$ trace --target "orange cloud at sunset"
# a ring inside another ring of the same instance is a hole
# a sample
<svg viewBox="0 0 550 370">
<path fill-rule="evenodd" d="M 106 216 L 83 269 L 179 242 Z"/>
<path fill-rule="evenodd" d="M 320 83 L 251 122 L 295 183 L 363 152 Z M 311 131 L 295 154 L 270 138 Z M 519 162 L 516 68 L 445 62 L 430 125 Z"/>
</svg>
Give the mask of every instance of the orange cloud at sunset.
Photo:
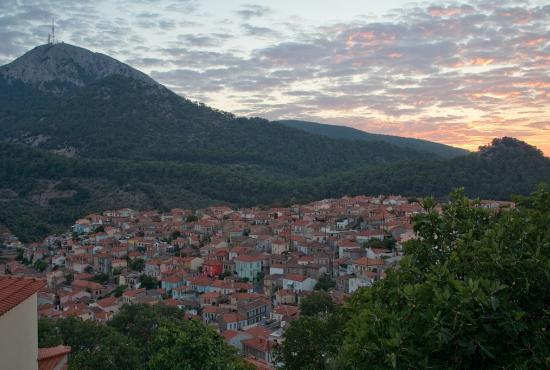
<svg viewBox="0 0 550 370">
<path fill-rule="evenodd" d="M 549 8 L 526 1 L 507 0 L 502 2 L 476 1 L 449 2 L 436 6 L 418 4 L 393 11 L 382 20 L 365 17 L 315 26 L 271 24 L 273 38 L 259 42 L 249 51 L 239 50 L 236 44 L 223 48 L 196 50 L 189 48 L 162 51 L 161 57 L 172 58 L 173 64 L 163 69 L 150 69 L 146 71 L 181 94 L 234 113 L 249 116 L 261 116 L 271 119 L 302 119 L 350 126 L 373 132 L 427 139 L 473 150 L 497 137 L 512 136 L 537 146 L 550 156 L 550 52 L 547 26 L 550 22 Z"/>
</svg>

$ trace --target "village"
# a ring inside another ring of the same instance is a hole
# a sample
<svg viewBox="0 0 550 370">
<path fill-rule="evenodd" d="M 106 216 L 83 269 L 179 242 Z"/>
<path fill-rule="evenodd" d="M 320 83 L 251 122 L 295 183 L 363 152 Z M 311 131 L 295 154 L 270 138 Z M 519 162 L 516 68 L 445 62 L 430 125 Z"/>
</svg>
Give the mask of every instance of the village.
<svg viewBox="0 0 550 370">
<path fill-rule="evenodd" d="M 42 242 L 25 245 L 12 236 L 5 244 L 18 255 L 14 260 L 0 264 L 0 274 L 44 279 L 47 285 L 37 293 L 38 317 L 55 318 L 75 317 L 102 322 L 110 320 L 124 304 L 160 304 L 180 308 L 187 319 L 199 320 L 215 329 L 246 358 L 268 368 L 274 364 L 273 349 L 282 340 L 284 331 L 288 324 L 300 316 L 300 302 L 317 290 L 326 291 L 335 304 L 343 303 L 352 293 L 385 277 L 386 270 L 396 265 L 403 255 L 403 243 L 414 238 L 413 216 L 425 211 L 418 201 L 399 196 L 358 196 L 326 200 L 283 208 L 251 208 L 234 210 L 224 205 L 197 210 L 173 209 L 169 212 L 147 211 L 141 212 L 130 209 L 110 210 L 80 218 L 65 234 L 46 237 Z M 483 202 L 484 207 L 499 208 L 499 202 Z"/>
</svg>

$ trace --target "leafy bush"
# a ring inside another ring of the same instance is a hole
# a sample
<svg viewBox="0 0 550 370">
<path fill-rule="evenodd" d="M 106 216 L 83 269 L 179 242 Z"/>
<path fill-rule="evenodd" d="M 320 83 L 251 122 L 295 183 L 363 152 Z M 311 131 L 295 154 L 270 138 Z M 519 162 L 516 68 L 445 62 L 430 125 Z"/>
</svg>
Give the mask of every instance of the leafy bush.
<svg viewBox="0 0 550 370">
<path fill-rule="evenodd" d="M 550 192 L 547 186 L 542 186 L 529 197 L 518 198 L 518 208 L 494 213 L 480 207 L 478 202 L 467 199 L 462 191 L 453 192 L 450 203 L 439 213 L 433 209 L 434 201 L 425 201 L 428 213 L 416 217 L 414 228 L 420 238 L 406 243 L 406 256 L 396 270 L 388 271 L 387 277 L 370 288 L 363 288 L 355 294 L 350 302 L 327 317 L 304 318 L 293 323 L 285 335 L 286 339 L 280 351 L 282 360 L 288 369 L 311 368 L 301 359 L 309 359 L 316 354 L 302 346 L 289 348 L 299 340 L 316 343 L 315 350 L 324 350 L 324 357 L 315 361 L 315 368 L 344 368 L 349 369 L 380 368 L 409 369 L 413 368 L 434 369 L 446 368 L 457 369 L 548 368 L 550 364 L 550 337 L 547 332 L 550 322 L 548 307 L 550 299 Z M 343 323 L 323 332 L 322 328 L 332 319 Z M 325 334 L 324 341 L 316 340 L 315 330 Z"/>
<path fill-rule="evenodd" d="M 74 318 L 54 320 L 40 319 L 38 325 L 39 347 L 48 347 L 62 344 L 71 346 L 71 353 L 69 357 L 69 370 L 131 370 L 212 369 L 248 369 L 244 363 L 216 332 L 199 322 L 184 319 L 182 311 L 177 309 L 160 305 L 156 306 L 142 305 L 125 305 L 117 315 L 106 325 Z"/>
</svg>

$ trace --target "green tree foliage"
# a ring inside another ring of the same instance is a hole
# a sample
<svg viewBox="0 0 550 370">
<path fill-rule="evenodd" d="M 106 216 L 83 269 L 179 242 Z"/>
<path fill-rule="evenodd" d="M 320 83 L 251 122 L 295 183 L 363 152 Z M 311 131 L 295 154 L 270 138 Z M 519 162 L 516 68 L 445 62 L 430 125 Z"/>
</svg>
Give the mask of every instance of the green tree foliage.
<svg viewBox="0 0 550 370">
<path fill-rule="evenodd" d="M 262 119 L 237 117 L 182 98 L 164 87 L 153 87 L 149 84 L 122 76 L 109 76 L 83 87 L 69 90 L 66 94 L 49 99 L 50 105 L 43 105 L 43 94 L 37 90 L 36 102 L 28 104 L 33 91 L 27 91 L 23 94 L 16 94 L 17 86 L 0 78 L 0 97 L 6 96 L 0 112 L 0 139 L 47 135 L 50 139 L 39 145 L 43 148 L 50 149 L 69 146 L 77 149 L 80 156 L 91 158 L 113 158 L 130 160 L 165 161 L 227 165 L 254 165 L 301 174 L 318 174 L 337 167 L 349 169 L 357 167 L 367 158 L 372 163 L 392 162 L 406 158 L 428 159 L 430 154 L 378 141 L 367 143 L 359 141 L 334 139 L 311 134 Z M 16 110 L 22 99 L 27 103 Z"/>
<path fill-rule="evenodd" d="M 328 291 L 336 286 L 336 282 L 331 277 L 329 274 L 323 274 L 319 279 L 316 285 L 315 286 L 315 290 L 319 290 Z"/>
<path fill-rule="evenodd" d="M 43 272 L 48 266 L 47 262 L 41 259 L 37 259 L 33 264 L 34 269 L 40 272 Z"/>
<path fill-rule="evenodd" d="M 75 86 L 60 79 L 36 86 L 20 80 L 3 67 L 0 79 L 0 187 L 7 191 L 0 212 L 0 221 L 25 242 L 38 240 L 49 234 L 65 230 L 76 219 L 86 214 L 116 208 L 165 209 L 176 206 L 200 207 L 212 204 L 228 203 L 246 206 L 261 204 L 285 204 L 352 194 L 379 194 L 400 193 L 408 196 L 445 195 L 458 186 L 464 186 L 471 196 L 504 199 L 512 194 L 527 194 L 538 181 L 550 181 L 550 161 L 534 148 L 511 138 L 498 139 L 478 153 L 462 156 L 463 150 L 417 140 L 373 135 L 339 127 L 298 122 L 297 129 L 258 118 L 242 118 L 184 99 L 166 88 L 132 74 L 103 76 L 89 70 L 69 55 L 83 52 L 70 44 L 41 46 L 29 52 L 35 58 L 22 62 L 26 70 L 37 68 L 30 61 L 53 57 L 49 67 L 60 76 L 72 68 L 80 72 L 70 77 L 85 81 L 84 86 Z M 38 205 L 35 201 L 37 194 L 51 193 L 52 186 L 60 195 Z M 53 150 L 78 154 L 71 158 L 53 154 Z M 62 48 L 63 52 L 51 54 L 51 48 Z M 63 54 L 67 59 L 56 59 Z M 33 144 L 27 146 L 12 143 Z"/>
<path fill-rule="evenodd" d="M 375 248 L 380 249 L 393 250 L 395 247 L 396 243 L 395 239 L 391 238 L 385 238 L 381 240 L 374 238 L 363 243 L 363 247 L 368 248 Z"/>
<path fill-rule="evenodd" d="M 187 216 L 185 221 L 188 222 L 194 222 L 198 221 L 198 217 L 195 215 L 191 215 Z"/>
<path fill-rule="evenodd" d="M 145 266 L 145 261 L 141 258 L 135 258 L 135 259 L 130 261 L 129 266 L 132 270 L 140 272 L 144 270 Z"/>
<path fill-rule="evenodd" d="M 406 244 L 406 255 L 398 269 L 387 273 L 387 277 L 370 288 L 361 289 L 343 309 L 335 311 L 335 315 L 344 311 L 348 317 L 338 351 L 328 363 L 336 363 L 338 368 L 355 369 L 371 368 L 418 369 L 455 369 L 548 368 L 550 364 L 550 338 L 547 332 L 550 321 L 548 306 L 550 299 L 550 194 L 548 187 L 542 186 L 529 197 L 518 198 L 518 208 L 496 213 L 483 209 L 478 202 L 467 199 L 462 191 L 454 192 L 441 213 L 435 211 L 431 199 L 424 202 L 428 213 L 416 217 L 415 228 L 420 238 Z M 288 368 L 308 368 L 293 365 L 292 359 L 310 355 L 307 350 L 297 351 L 294 357 L 282 356 Z M 304 334 L 319 324 L 312 323 L 310 327 L 301 328 Z M 291 336 L 294 332 L 289 330 L 286 335 Z"/>
<path fill-rule="evenodd" d="M 285 333 L 285 341 L 276 349 L 275 354 L 277 361 L 284 364 L 284 368 L 290 370 L 313 369 L 346 368 L 337 366 L 337 356 L 340 350 L 344 335 L 345 317 L 340 310 L 335 313 L 330 315 L 322 315 L 304 316 L 293 322 Z"/>
<path fill-rule="evenodd" d="M 233 273 L 229 271 L 223 271 L 218 277 L 219 280 L 223 280 L 227 277 L 229 277 L 233 275 Z"/>
<path fill-rule="evenodd" d="M 81 370 L 102 370 L 119 369 L 130 370 L 139 368 L 141 361 L 140 349 L 134 345 L 131 339 L 122 335 L 112 328 L 90 321 L 86 321 L 76 318 L 66 318 L 68 319 L 55 320 L 39 319 L 39 347 L 47 347 L 60 344 L 71 346 L 71 354 L 69 360 L 69 368 Z"/>
<path fill-rule="evenodd" d="M 39 319 L 39 346 L 46 347 L 61 344 L 70 345 L 72 350 L 69 359 L 69 370 L 104 370 L 188 369 L 246 369 L 247 367 L 217 333 L 198 322 L 185 320 L 181 311 L 177 309 L 163 306 L 134 305 L 124 306 L 108 325 L 72 318 L 55 320 Z"/>
<path fill-rule="evenodd" d="M 468 154 L 466 150 L 420 139 L 408 138 L 403 137 L 368 133 L 364 131 L 341 125 L 334 125 L 303 121 L 291 120 L 282 120 L 278 122 L 286 126 L 296 128 L 308 132 L 333 138 L 338 138 L 352 140 L 360 140 L 370 142 L 381 141 L 390 143 L 400 147 L 404 147 L 429 152 L 442 157 L 451 158 Z"/>
<path fill-rule="evenodd" d="M 124 335 L 133 338 L 141 346 L 145 346 L 151 339 L 163 319 L 167 319 L 178 322 L 183 319 L 183 315 L 181 311 L 173 308 L 160 305 L 156 306 L 134 305 L 125 305 L 120 311 L 108 324 Z"/>
<path fill-rule="evenodd" d="M 445 197 L 455 187 L 464 186 L 469 196 L 477 196 L 488 199 L 509 199 L 511 194 L 528 194 L 539 181 L 550 181 L 550 160 L 531 146 L 513 139 L 503 138 L 477 153 L 449 160 L 423 160 L 378 164 L 368 162 L 350 172 L 343 167 L 332 167 L 329 175 L 324 171 L 314 174 L 298 174 L 290 168 L 286 170 L 255 164 L 226 165 L 162 160 L 115 159 L 78 157 L 68 158 L 33 148 L 0 142 L 0 188 L 13 190 L 13 197 L 3 203 L 0 213 L 0 221 L 24 241 L 38 240 L 51 233 L 63 231 L 78 218 L 86 214 L 116 208 L 128 207 L 140 209 L 167 209 L 173 207 L 200 207 L 221 202 L 244 206 L 263 204 L 287 204 L 355 194 L 379 194 L 398 193 L 408 196 L 432 196 Z M 33 195 L 47 190 L 50 182 L 58 182 L 63 189 L 72 191 L 63 197 L 50 200 L 46 206 L 33 201 Z"/>
<path fill-rule="evenodd" d="M 143 274 L 141 275 L 140 276 L 140 287 L 148 290 L 150 289 L 154 289 L 159 287 L 159 282 L 156 278 Z"/>
<path fill-rule="evenodd" d="M 334 310 L 335 305 L 331 298 L 329 294 L 323 291 L 316 291 L 301 300 L 300 305 L 300 311 L 301 315 L 310 316 L 314 316 L 320 314 L 325 314 L 330 312 Z"/>
<path fill-rule="evenodd" d="M 103 273 L 99 273 L 95 275 L 94 275 L 91 280 L 98 283 L 102 284 L 106 284 L 109 280 L 110 278 L 108 274 Z"/>
<path fill-rule="evenodd" d="M 243 364 L 239 361 L 233 360 L 233 350 L 228 347 L 220 336 L 210 328 L 205 328 L 202 323 L 193 320 L 185 323 L 183 327 L 172 321 L 163 321 L 155 332 L 150 344 L 149 344 L 151 356 L 147 364 L 147 368 L 151 370 L 171 370 L 173 369 L 190 370 L 194 369 L 199 370 L 206 369 L 219 370 L 226 369 L 230 370 L 243 368 Z"/>
<path fill-rule="evenodd" d="M 111 293 L 112 295 L 116 297 L 121 297 L 125 290 L 126 290 L 127 286 L 125 285 L 118 285 Z"/>
</svg>

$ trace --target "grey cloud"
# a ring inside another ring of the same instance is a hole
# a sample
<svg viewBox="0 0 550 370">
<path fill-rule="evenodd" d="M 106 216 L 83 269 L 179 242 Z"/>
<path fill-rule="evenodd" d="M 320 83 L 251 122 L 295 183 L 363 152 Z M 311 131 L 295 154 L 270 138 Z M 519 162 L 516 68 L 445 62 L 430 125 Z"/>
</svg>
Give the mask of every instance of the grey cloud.
<svg viewBox="0 0 550 370">
<path fill-rule="evenodd" d="M 198 17 L 200 1 L 155 1 L 148 12 L 140 12 L 124 19 L 100 19 L 93 4 L 63 0 L 60 5 L 44 0 L 30 0 L 18 2 L 0 2 L 4 11 L 0 16 L 0 63 L 7 61 L 47 38 L 49 20 L 56 9 L 64 9 L 57 22 L 63 40 L 110 53 L 150 72 L 152 76 L 179 93 L 208 102 L 221 91 L 238 105 L 237 113 L 275 118 L 292 116 L 315 118 L 321 110 L 326 114 L 334 113 L 334 122 L 356 121 L 361 127 L 378 129 L 391 121 L 391 129 L 409 133 L 417 130 L 440 140 L 443 134 L 434 133 L 438 128 L 456 135 L 485 135 L 458 115 L 435 114 L 434 110 L 486 112 L 482 119 L 511 123 L 503 117 L 508 109 L 521 109 L 521 114 L 536 115 L 536 122 L 545 122 L 539 107 L 547 106 L 550 92 L 550 29 L 550 6 L 534 6 L 527 2 L 510 0 L 442 1 L 428 5 L 418 4 L 393 12 L 382 22 L 366 18 L 345 23 L 323 25 L 308 29 L 293 18 L 272 22 L 273 12 L 266 7 L 250 4 L 237 10 L 240 24 L 224 20 L 224 27 L 240 27 L 242 34 L 262 40 L 264 44 L 251 51 L 229 49 L 229 36 L 218 33 L 193 33 L 189 27 L 198 27 L 205 17 Z M 169 35 L 171 42 L 152 46 L 147 37 L 149 31 Z M 521 118 L 517 123 L 533 130 L 548 130 L 546 125 L 524 123 Z M 131 0 L 122 0 L 118 5 L 128 7 Z M 340 111 L 353 112 L 344 117 L 337 116 Z"/>
<path fill-rule="evenodd" d="M 232 37 L 231 35 L 218 33 L 211 34 L 188 34 L 178 35 L 176 39 L 186 45 L 200 47 L 214 47 L 221 46 L 224 42 Z"/>
<path fill-rule="evenodd" d="M 252 25 L 252 24 L 245 23 L 241 25 L 241 27 L 245 32 L 245 34 L 249 36 L 260 37 L 275 37 L 279 35 L 279 33 L 273 29 L 272 28 L 257 26 Z"/>
<path fill-rule="evenodd" d="M 268 7 L 255 4 L 245 4 L 245 5 L 241 7 L 242 8 L 235 12 L 242 18 L 246 20 L 256 17 L 262 17 L 270 13 L 272 11 Z"/>
</svg>

